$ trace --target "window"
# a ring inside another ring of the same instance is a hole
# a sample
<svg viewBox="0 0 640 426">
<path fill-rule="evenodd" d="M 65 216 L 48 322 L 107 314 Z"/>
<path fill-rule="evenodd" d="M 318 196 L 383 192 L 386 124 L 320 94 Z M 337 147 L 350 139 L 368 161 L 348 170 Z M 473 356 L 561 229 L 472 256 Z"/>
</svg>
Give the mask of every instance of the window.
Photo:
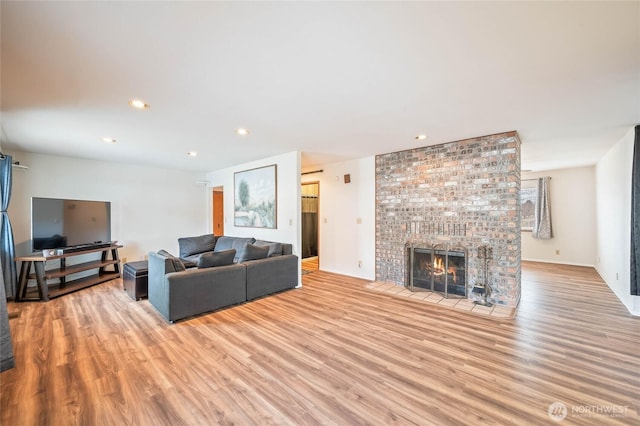
<svg viewBox="0 0 640 426">
<path fill-rule="evenodd" d="M 536 205 L 537 195 L 537 179 L 532 179 L 530 180 L 522 180 L 521 183 L 520 197 L 521 207 L 521 231 L 532 231 L 534 225 Z"/>
</svg>

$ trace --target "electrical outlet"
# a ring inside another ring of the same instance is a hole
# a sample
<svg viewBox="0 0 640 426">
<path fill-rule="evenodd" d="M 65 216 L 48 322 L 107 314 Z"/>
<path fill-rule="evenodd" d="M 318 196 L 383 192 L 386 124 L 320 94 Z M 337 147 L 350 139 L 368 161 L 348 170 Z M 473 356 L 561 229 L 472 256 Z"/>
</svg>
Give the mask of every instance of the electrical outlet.
<svg viewBox="0 0 640 426">
<path fill-rule="evenodd" d="M 616 280 L 619 280 L 619 273 L 616 273 Z"/>
<path fill-rule="evenodd" d="M 555 252 L 556 255 L 559 255 L 560 254 L 560 250 L 558 249 L 556 249 Z"/>
<path fill-rule="evenodd" d="M 358 268 L 361 268 L 362 266 L 362 262 L 360 259 L 358 262 Z"/>
</svg>

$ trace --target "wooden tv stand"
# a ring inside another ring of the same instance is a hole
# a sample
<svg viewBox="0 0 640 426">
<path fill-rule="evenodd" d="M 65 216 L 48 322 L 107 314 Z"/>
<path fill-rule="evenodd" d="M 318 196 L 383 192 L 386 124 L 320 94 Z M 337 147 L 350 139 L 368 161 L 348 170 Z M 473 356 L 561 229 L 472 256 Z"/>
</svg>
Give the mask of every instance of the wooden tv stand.
<svg viewBox="0 0 640 426">
<path fill-rule="evenodd" d="M 89 247 L 75 250 L 71 252 L 58 255 L 46 256 L 37 255 L 18 257 L 14 260 L 21 262 L 18 291 L 15 301 L 31 301 L 35 300 L 44 301 L 85 288 L 120 277 L 120 263 L 118 249 L 123 246 L 113 244 L 108 246 L 95 248 Z M 101 259 L 67 266 L 66 259 L 71 257 L 101 252 Z M 96 269 L 95 273 L 88 276 L 67 280 L 68 276 Z M 60 264 L 59 268 L 46 270 L 46 262 L 59 259 Z M 28 281 L 35 278 L 37 285 L 37 296 L 34 291 L 28 293 Z M 58 279 L 58 283 L 47 284 L 47 280 Z M 113 270 L 108 271 L 104 268 L 113 266 Z M 110 259 L 107 257 L 110 251 Z M 34 272 L 30 272 L 33 266 Z"/>
</svg>

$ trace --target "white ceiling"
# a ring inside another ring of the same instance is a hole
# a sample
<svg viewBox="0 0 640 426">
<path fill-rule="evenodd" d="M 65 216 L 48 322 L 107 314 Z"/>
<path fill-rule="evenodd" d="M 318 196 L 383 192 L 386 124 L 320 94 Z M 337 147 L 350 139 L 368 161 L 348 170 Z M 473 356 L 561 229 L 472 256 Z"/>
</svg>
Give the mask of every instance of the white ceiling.
<svg viewBox="0 0 640 426">
<path fill-rule="evenodd" d="M 2 148 L 77 157 L 103 159 L 198 171 L 210 171 L 290 151 L 303 151 L 303 166 L 362 157 L 516 129 L 522 140 L 522 169 L 540 170 L 592 165 L 640 119 L 640 2 L 235 2 L 13 2 L 1 1 L 1 78 Z M 128 101 L 137 96 L 152 106 L 143 112 L 128 106 Z M 252 132 L 248 137 L 238 137 L 235 128 L 246 127 Z M 107 135 L 118 140 L 109 146 L 100 140 Z M 426 142 L 413 139 L 419 132 L 428 134 Z M 197 158 L 186 157 L 186 151 L 198 151 Z"/>
</svg>

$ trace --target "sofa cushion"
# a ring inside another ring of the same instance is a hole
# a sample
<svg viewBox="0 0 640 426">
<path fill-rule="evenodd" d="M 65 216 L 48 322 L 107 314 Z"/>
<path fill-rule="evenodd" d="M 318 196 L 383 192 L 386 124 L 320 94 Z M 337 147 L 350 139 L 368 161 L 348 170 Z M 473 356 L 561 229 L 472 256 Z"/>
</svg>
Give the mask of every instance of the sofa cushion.
<svg viewBox="0 0 640 426">
<path fill-rule="evenodd" d="M 195 254 L 213 251 L 216 243 L 216 237 L 212 234 L 199 235 L 201 236 L 179 238 L 178 241 L 180 252 L 179 258 L 187 258 L 187 257 Z"/>
<path fill-rule="evenodd" d="M 198 260 L 197 267 L 200 268 L 205 268 L 228 265 L 232 265 L 236 253 L 236 249 L 230 249 L 228 250 L 223 250 L 215 252 L 210 252 L 201 254 Z"/>
<path fill-rule="evenodd" d="M 246 261 L 262 259 L 267 258 L 269 250 L 269 246 L 260 246 L 247 243 L 241 256 L 238 257 L 238 263 L 246 262 Z"/>
<path fill-rule="evenodd" d="M 177 272 L 185 271 L 186 270 L 185 266 L 182 261 L 165 250 L 160 250 L 159 249 L 158 254 L 167 258 L 171 260 L 173 267 L 174 271 Z"/>
<path fill-rule="evenodd" d="M 279 256 L 283 254 L 282 252 L 283 248 L 281 243 L 265 241 L 263 240 L 257 240 L 252 244 L 259 246 L 268 246 L 269 248 L 268 254 L 267 257 L 270 257 Z"/>
<path fill-rule="evenodd" d="M 255 238 L 251 237 L 247 238 L 241 237 L 228 237 L 222 236 L 217 239 L 214 251 L 218 251 L 227 250 L 232 248 L 236 250 L 236 254 L 234 262 L 238 262 L 241 257 L 243 257 L 243 253 L 245 249 L 246 244 L 252 244 L 255 242 Z"/>
<path fill-rule="evenodd" d="M 185 258 L 180 258 L 183 264 L 187 269 L 197 267 L 197 263 L 199 259 L 199 257 L 204 253 L 199 253 L 201 254 L 192 255 Z"/>
</svg>

